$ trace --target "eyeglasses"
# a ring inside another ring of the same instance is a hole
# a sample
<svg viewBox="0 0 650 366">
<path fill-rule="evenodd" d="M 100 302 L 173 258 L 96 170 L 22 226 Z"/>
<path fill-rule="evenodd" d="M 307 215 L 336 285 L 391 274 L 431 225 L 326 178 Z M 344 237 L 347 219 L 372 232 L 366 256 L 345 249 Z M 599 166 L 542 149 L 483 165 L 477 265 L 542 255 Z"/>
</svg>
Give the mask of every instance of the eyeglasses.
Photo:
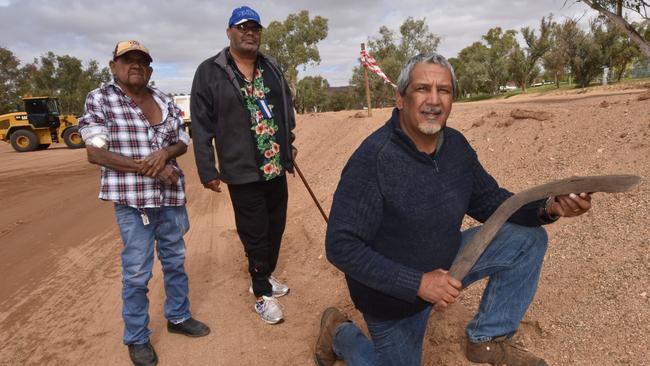
<svg viewBox="0 0 650 366">
<path fill-rule="evenodd" d="M 257 33 L 261 32 L 263 28 L 259 24 L 248 22 L 246 23 L 239 24 L 237 25 L 233 25 L 232 27 L 243 33 L 250 31 Z"/>
</svg>

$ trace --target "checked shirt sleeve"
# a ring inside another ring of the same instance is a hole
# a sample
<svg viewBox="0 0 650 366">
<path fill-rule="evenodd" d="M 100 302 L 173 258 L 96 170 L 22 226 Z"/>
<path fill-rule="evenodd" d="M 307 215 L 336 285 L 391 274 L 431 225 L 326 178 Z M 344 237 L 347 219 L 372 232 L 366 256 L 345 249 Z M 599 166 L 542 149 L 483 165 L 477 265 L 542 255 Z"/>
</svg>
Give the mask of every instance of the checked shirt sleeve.
<svg viewBox="0 0 650 366">
<path fill-rule="evenodd" d="M 188 147 L 190 143 L 190 138 L 189 134 L 185 131 L 182 121 L 183 120 L 179 117 L 175 119 L 177 120 L 177 129 L 178 137 L 179 141 L 184 143 Z M 181 115 L 181 111 L 179 107 L 174 103 L 173 106 L 175 113 L 176 116 L 180 116 Z"/>
<path fill-rule="evenodd" d="M 108 130 L 106 126 L 104 111 L 101 104 L 102 95 L 99 89 L 96 89 L 88 94 L 85 101 L 84 114 L 79 120 L 79 131 L 84 141 L 87 141 L 93 137 L 99 135 L 108 136 Z"/>
</svg>

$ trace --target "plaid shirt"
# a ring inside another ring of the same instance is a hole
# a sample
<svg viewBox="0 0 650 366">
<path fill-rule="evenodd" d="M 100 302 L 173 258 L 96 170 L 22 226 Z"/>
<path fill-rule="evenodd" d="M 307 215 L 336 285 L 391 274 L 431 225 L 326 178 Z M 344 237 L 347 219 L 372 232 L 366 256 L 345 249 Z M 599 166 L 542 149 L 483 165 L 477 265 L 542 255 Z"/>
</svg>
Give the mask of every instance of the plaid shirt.
<svg viewBox="0 0 650 366">
<path fill-rule="evenodd" d="M 107 136 L 108 151 L 133 159 L 142 159 L 156 151 L 181 141 L 189 146 L 190 136 L 183 130 L 180 110 L 169 97 L 154 88 L 150 88 L 154 99 L 161 108 L 163 116 L 162 123 L 151 126 L 139 107 L 135 103 L 115 82 L 109 82 L 90 92 L 86 97 L 84 114 L 79 120 L 79 130 L 85 142 L 96 135 Z M 139 173 L 123 172 L 102 166 L 99 198 L 137 208 L 169 206 L 180 206 L 185 204 L 184 176 L 174 158 L 168 161 L 180 172 L 181 177 L 176 185 L 166 185 L 157 179 Z"/>
</svg>

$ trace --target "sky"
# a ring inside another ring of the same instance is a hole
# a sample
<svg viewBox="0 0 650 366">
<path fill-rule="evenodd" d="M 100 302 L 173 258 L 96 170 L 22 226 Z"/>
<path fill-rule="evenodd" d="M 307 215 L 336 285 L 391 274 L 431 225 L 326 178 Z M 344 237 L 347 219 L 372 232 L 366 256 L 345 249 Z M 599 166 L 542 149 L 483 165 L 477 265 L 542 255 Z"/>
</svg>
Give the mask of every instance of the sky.
<svg viewBox="0 0 650 366">
<path fill-rule="evenodd" d="M 10 50 L 25 64 L 50 51 L 58 55 L 71 55 L 84 61 L 97 60 L 102 66 L 106 66 L 117 41 L 135 39 L 144 44 L 152 53 L 154 73 L 152 79 L 162 91 L 170 93 L 189 93 L 195 69 L 204 60 L 214 55 L 229 43 L 225 32 L 232 9 L 246 4 L 259 12 L 263 26 L 273 21 L 284 21 L 289 14 L 307 10 L 312 18 L 317 15 L 328 18 L 328 37 L 318 44 L 321 60 L 320 64 L 299 69 L 299 78 L 309 75 L 321 75 L 333 86 L 347 86 L 354 67 L 358 65 L 360 44 L 378 36 L 378 31 L 382 24 L 399 33 L 399 26 L 409 17 L 425 19 L 430 31 L 442 37 L 437 51 L 447 57 L 455 57 L 460 50 L 476 41 L 491 28 L 499 26 L 505 29 L 520 29 L 527 26 L 537 29 L 541 18 L 552 12 L 559 22 L 569 17 L 580 18 L 584 22 L 596 14 L 585 4 L 562 0 L 428 0 L 298 0 L 290 1 L 172 0 L 0 0 L 0 46 Z"/>
</svg>

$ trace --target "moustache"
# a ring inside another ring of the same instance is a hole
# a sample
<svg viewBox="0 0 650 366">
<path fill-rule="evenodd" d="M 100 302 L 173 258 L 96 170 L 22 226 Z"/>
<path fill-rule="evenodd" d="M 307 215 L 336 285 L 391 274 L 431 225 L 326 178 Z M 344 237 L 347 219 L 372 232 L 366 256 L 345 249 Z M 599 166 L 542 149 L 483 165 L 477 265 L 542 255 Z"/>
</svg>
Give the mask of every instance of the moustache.
<svg viewBox="0 0 650 366">
<path fill-rule="evenodd" d="M 425 106 L 422 111 L 424 113 L 442 114 L 442 108 L 433 106 Z"/>
</svg>

